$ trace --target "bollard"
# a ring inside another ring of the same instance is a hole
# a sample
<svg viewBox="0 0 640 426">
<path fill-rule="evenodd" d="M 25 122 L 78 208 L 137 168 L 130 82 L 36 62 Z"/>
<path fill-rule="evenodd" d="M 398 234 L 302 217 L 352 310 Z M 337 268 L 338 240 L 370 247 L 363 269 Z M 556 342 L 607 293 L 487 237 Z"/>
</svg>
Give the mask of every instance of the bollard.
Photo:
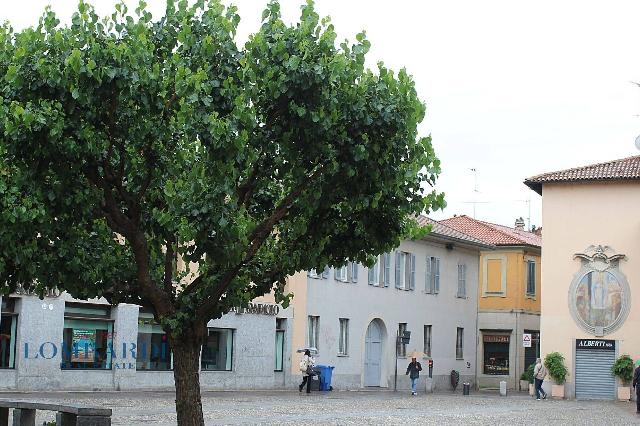
<svg viewBox="0 0 640 426">
<path fill-rule="evenodd" d="M 506 381 L 500 381 L 500 396 L 507 396 L 507 385 Z"/>
<path fill-rule="evenodd" d="M 463 383 L 463 395 L 469 395 L 470 391 L 470 384 L 468 383 Z"/>
</svg>

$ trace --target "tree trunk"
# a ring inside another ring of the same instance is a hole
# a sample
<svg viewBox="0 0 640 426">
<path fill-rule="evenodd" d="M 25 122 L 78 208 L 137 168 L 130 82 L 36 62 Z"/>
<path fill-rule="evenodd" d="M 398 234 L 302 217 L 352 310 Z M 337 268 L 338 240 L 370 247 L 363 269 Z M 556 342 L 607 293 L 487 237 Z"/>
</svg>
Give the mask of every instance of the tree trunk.
<svg viewBox="0 0 640 426">
<path fill-rule="evenodd" d="M 199 368 L 202 339 L 191 337 L 172 341 L 173 362 L 176 396 L 176 402 L 177 422 L 179 426 L 204 426 L 201 398 L 199 376 Z"/>
</svg>

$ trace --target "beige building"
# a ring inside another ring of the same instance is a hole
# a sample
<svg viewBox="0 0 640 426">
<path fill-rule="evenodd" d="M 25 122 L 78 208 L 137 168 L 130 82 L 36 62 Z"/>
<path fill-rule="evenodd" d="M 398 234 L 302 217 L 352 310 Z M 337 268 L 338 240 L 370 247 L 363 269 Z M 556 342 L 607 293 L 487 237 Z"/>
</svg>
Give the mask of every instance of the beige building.
<svg viewBox="0 0 640 426">
<path fill-rule="evenodd" d="M 526 180 L 525 184 L 543 196 L 544 249 L 542 253 L 542 281 L 546 283 L 541 306 L 541 347 L 542 355 L 557 351 L 564 355 L 569 372 L 565 389 L 566 396 L 582 399 L 600 398 L 613 400 L 616 390 L 616 381 L 609 370 L 617 355 L 627 354 L 636 360 L 640 355 L 640 311 L 638 303 L 640 279 L 640 161 L 639 156 L 614 161 L 534 176 Z"/>
</svg>

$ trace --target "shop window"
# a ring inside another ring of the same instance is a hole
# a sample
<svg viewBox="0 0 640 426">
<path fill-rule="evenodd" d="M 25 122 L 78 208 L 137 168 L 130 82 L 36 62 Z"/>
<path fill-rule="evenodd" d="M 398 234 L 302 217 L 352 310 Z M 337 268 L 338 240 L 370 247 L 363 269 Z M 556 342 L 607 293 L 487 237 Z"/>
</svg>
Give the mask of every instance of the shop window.
<svg viewBox="0 0 640 426">
<path fill-rule="evenodd" d="M 349 319 L 344 318 L 340 318 L 339 321 L 340 332 L 339 337 L 339 347 L 338 354 L 344 356 L 348 355 L 349 328 Z"/>
<path fill-rule="evenodd" d="M 233 341 L 233 330 L 229 329 L 209 328 L 207 338 L 202 350 L 201 365 L 202 370 L 217 371 L 232 371 Z"/>
<path fill-rule="evenodd" d="M 0 369 L 11 369 L 15 368 L 15 350 L 16 340 L 17 316 L 14 312 L 14 300 L 3 296 L 0 311 Z"/>
<path fill-rule="evenodd" d="M 107 370 L 111 369 L 112 351 L 113 321 L 109 319 L 110 315 L 110 307 L 102 305 L 67 304 L 65 308 L 61 369 L 98 369 Z"/>
<path fill-rule="evenodd" d="M 506 335 L 497 335 L 485 334 L 483 337 L 483 354 L 484 374 L 491 375 L 509 375 L 509 354 L 510 336 Z"/>
<path fill-rule="evenodd" d="M 463 339 L 464 333 L 464 329 L 459 327 L 457 328 L 456 339 L 456 359 L 463 359 L 463 346 L 464 342 Z"/>
<path fill-rule="evenodd" d="M 423 339 L 424 337 L 423 346 L 423 350 L 424 354 L 428 357 L 431 357 L 432 339 L 432 325 L 424 325 L 424 332 Z"/>
<path fill-rule="evenodd" d="M 166 334 L 155 320 L 152 313 L 141 311 L 138 318 L 138 329 L 136 361 L 136 369 L 143 371 L 160 371 L 172 369 L 172 356 Z"/>
<path fill-rule="evenodd" d="M 275 366 L 274 371 L 278 372 L 283 371 L 284 349 L 284 341 L 286 326 L 286 319 L 281 319 L 277 318 L 276 321 L 275 346 Z"/>
<path fill-rule="evenodd" d="M 308 334 L 307 339 L 308 347 L 312 348 L 319 349 L 319 316 L 308 316 Z"/>
<path fill-rule="evenodd" d="M 400 357 L 406 357 L 406 354 L 407 344 L 403 343 L 402 339 L 401 338 L 407 330 L 407 323 L 399 323 L 398 326 L 397 350 L 397 356 Z"/>
</svg>

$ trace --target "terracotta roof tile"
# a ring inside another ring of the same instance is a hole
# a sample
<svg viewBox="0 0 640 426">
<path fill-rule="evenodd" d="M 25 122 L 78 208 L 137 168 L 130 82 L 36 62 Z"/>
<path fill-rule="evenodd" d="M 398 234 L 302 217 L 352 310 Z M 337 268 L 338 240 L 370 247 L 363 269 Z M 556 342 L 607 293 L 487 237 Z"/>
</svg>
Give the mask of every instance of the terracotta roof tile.
<svg viewBox="0 0 640 426">
<path fill-rule="evenodd" d="M 571 182 L 606 181 L 629 180 L 640 180 L 640 155 L 627 158 L 579 167 L 558 171 L 546 173 L 531 177 L 523 182 L 532 189 L 541 194 L 542 192 L 542 185 L 546 183 Z"/>
<path fill-rule="evenodd" d="M 469 235 L 486 243 L 498 246 L 516 246 L 527 245 L 537 247 L 542 247 L 542 238 L 534 233 L 505 226 L 482 221 L 463 215 L 439 221 L 439 223 Z"/>
<path fill-rule="evenodd" d="M 444 237 L 449 239 L 453 239 L 479 246 L 487 248 L 493 248 L 491 243 L 488 243 L 482 240 L 453 228 L 423 215 L 417 216 L 417 221 L 421 226 L 432 225 L 431 235 Z"/>
</svg>

